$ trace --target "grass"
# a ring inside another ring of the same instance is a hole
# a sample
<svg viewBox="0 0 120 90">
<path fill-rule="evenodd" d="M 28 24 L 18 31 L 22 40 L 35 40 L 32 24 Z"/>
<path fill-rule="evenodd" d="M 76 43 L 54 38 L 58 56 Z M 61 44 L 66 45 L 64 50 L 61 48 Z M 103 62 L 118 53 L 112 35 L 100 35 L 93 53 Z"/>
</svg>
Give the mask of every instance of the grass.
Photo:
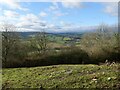
<svg viewBox="0 0 120 90">
<path fill-rule="evenodd" d="M 120 84 L 118 80 L 120 80 L 118 76 L 119 72 L 119 67 L 118 67 L 120 64 L 115 64 L 107 66 L 108 65 L 94 65 L 90 64 L 88 65 L 60 65 L 46 66 L 40 67 L 22 68 L 9 68 L 3 69 L 2 74 L 3 78 L 2 82 L 3 88 L 41 88 L 39 87 L 46 88 L 120 88 Z"/>
</svg>

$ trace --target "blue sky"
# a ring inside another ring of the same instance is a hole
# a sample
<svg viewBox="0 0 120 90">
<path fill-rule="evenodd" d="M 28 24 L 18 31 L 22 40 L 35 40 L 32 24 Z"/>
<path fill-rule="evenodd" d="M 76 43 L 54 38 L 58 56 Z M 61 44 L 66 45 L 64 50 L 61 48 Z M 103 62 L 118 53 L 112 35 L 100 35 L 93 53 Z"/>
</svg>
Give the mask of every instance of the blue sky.
<svg viewBox="0 0 120 90">
<path fill-rule="evenodd" d="M 19 3 L 11 1 L 10 3 L 2 2 L 0 4 L 0 11 L 3 13 L 0 13 L 0 18 L 2 22 L 7 21 L 7 22 L 15 24 L 18 27 L 22 29 L 20 30 L 28 30 L 26 31 L 34 30 L 38 31 L 42 28 L 45 28 L 52 32 L 53 31 L 58 32 L 67 31 L 80 30 L 81 26 L 82 28 L 84 27 L 86 28 L 90 26 L 95 26 L 100 24 L 103 23 L 110 25 L 113 25 L 118 23 L 117 8 L 117 3 L 109 3 L 91 2 L 19 2 Z M 61 28 L 63 29 L 58 29 L 58 27 Z"/>
</svg>

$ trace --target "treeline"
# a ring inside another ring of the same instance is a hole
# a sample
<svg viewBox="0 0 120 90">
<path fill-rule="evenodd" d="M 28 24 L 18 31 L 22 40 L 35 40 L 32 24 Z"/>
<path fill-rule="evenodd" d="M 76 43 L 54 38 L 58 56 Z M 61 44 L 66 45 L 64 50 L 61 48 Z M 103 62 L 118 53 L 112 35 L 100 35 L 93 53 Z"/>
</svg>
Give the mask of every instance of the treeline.
<svg viewBox="0 0 120 90">
<path fill-rule="evenodd" d="M 92 33 L 87 33 L 81 38 L 79 47 L 75 46 L 67 47 L 59 51 L 55 50 L 51 50 L 47 45 L 49 41 L 48 40 L 44 31 L 40 32 L 37 33 L 34 37 L 30 37 L 26 40 L 21 37 L 18 32 L 14 32 L 17 28 L 13 25 L 9 24 L 5 24 L 3 27 L 4 31 L 2 34 L 2 63 L 3 67 L 24 67 L 41 66 L 45 65 L 64 64 L 90 64 L 88 63 L 95 64 L 103 63 L 107 60 L 110 62 L 119 62 L 120 58 L 119 59 L 120 53 L 120 46 L 119 41 L 120 36 L 119 33 L 111 31 L 108 27 L 108 26 L 103 24 L 98 27 L 98 31 L 97 29 L 96 32 Z"/>
</svg>

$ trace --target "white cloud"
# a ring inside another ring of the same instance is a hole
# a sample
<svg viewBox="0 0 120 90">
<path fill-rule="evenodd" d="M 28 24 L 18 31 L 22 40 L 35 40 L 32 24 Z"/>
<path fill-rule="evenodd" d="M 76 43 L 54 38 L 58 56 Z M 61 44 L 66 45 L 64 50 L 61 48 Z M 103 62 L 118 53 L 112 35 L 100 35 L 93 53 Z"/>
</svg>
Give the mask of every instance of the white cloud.
<svg viewBox="0 0 120 90">
<path fill-rule="evenodd" d="M 16 26 L 21 28 L 25 30 L 24 31 L 28 30 L 26 31 L 30 30 L 35 31 L 39 31 L 44 28 L 46 28 L 47 24 L 45 23 L 47 22 L 39 18 L 40 17 L 31 13 L 30 14 L 24 15 L 21 16 L 17 24 L 16 25 Z"/>
<path fill-rule="evenodd" d="M 0 15 L 0 23 L 5 23 L 5 22 L 13 24 L 17 23 L 15 22 L 18 21 L 19 15 L 17 12 L 9 10 L 2 10 L 2 15 Z"/>
<path fill-rule="evenodd" d="M 7 6 L 12 9 L 17 9 L 25 11 L 29 9 L 21 7 L 19 3 L 14 0 L 0 0 L 0 5 L 4 5 Z"/>
<path fill-rule="evenodd" d="M 78 25 L 74 25 L 70 24 L 72 25 L 66 26 L 56 27 L 55 25 L 55 29 L 54 27 L 51 32 L 57 32 L 55 33 L 66 32 L 81 32 L 94 30 L 97 28 L 94 26 L 95 27 L 89 26 L 86 27 L 86 26 L 83 27 Z"/>
<path fill-rule="evenodd" d="M 60 2 L 63 7 L 68 8 L 79 8 L 83 7 L 82 3 L 80 2 L 72 1 L 72 2 L 69 0 L 63 0 Z M 48 8 L 51 10 L 58 10 L 59 9 L 59 5 L 58 2 L 52 2 L 53 5 Z"/>
<path fill-rule="evenodd" d="M 34 22 L 39 20 L 39 18 L 35 15 L 31 13 L 29 14 L 23 15 L 20 17 L 20 21 L 25 21 Z"/>
<path fill-rule="evenodd" d="M 7 17 L 18 17 L 19 15 L 17 12 L 9 10 L 3 10 L 3 14 Z"/>
<path fill-rule="evenodd" d="M 55 6 L 51 6 L 50 5 L 49 10 L 56 10 L 56 7 Z"/>
<path fill-rule="evenodd" d="M 50 28 L 55 28 L 55 25 L 53 24 L 48 24 L 47 27 Z"/>
<path fill-rule="evenodd" d="M 75 31 L 76 32 L 81 30 L 80 26 L 78 26 L 72 23 L 67 22 L 67 23 L 63 21 L 62 20 L 58 26 L 57 25 L 52 23 L 53 22 L 49 23 L 43 20 L 38 16 L 34 14 L 30 13 L 25 15 L 20 15 L 20 16 L 15 18 L 16 20 L 16 21 L 12 19 L 14 18 L 11 18 L 7 21 L 13 21 L 13 24 L 19 28 L 16 30 L 21 31 L 38 31 L 38 32 L 43 30 L 43 29 L 47 32 L 74 32 Z M 0 18 L 4 18 L 2 17 L 0 17 Z"/>
<path fill-rule="evenodd" d="M 47 13 L 46 13 L 42 11 L 42 13 L 41 11 L 39 15 L 42 17 L 48 16 L 47 15 Z"/>
<path fill-rule="evenodd" d="M 0 17 L 0 23 L 4 22 L 4 21 L 8 23 L 12 24 L 19 28 L 18 31 L 40 31 L 44 29 L 44 28 L 48 28 L 49 25 L 45 22 L 47 21 L 42 20 L 39 16 L 36 15 L 31 13 L 24 15 L 20 15 L 17 17 L 12 17 L 17 15 L 17 13 L 13 11 L 4 10 L 4 14 L 1 16 Z"/>
<path fill-rule="evenodd" d="M 64 21 L 60 21 L 60 25 L 64 25 L 65 22 Z"/>
<path fill-rule="evenodd" d="M 59 8 L 58 2 L 52 2 L 52 6 L 49 7 L 50 11 L 53 10 L 58 10 Z"/>
<path fill-rule="evenodd" d="M 65 2 L 119 2 L 119 0 L 105 0 L 107 1 L 103 0 L 48 0 L 46 1 L 58 2 L 62 2 L 60 1 Z M 40 0 L 43 1 L 44 3 L 44 0 Z"/>
<path fill-rule="evenodd" d="M 104 12 L 109 14 L 113 16 L 118 16 L 118 3 L 113 2 L 109 3 L 111 2 L 107 3 L 104 3 L 105 7 Z"/>
<path fill-rule="evenodd" d="M 2 8 L 0 8 L 0 13 L 2 10 Z"/>
<path fill-rule="evenodd" d="M 0 16 L 0 24 L 3 23 L 6 18 L 4 16 Z"/>
<path fill-rule="evenodd" d="M 73 27 L 77 25 L 74 24 L 69 22 L 61 21 L 60 20 L 60 25 L 63 27 L 69 27 L 73 26 Z"/>
<path fill-rule="evenodd" d="M 64 16 L 69 14 L 66 12 L 64 13 L 60 11 L 55 11 L 53 12 L 55 16 L 59 17 L 60 16 Z"/>
<path fill-rule="evenodd" d="M 48 12 L 50 12 L 54 17 L 55 18 L 66 15 L 68 15 L 68 13 L 66 12 L 62 12 L 62 11 L 59 7 L 59 6 L 58 2 L 52 2 L 52 5 L 48 8 Z"/>
<path fill-rule="evenodd" d="M 82 2 L 71 2 L 67 1 L 69 2 L 62 2 L 62 5 L 66 8 L 82 8 L 84 6 L 80 3 Z"/>
<path fill-rule="evenodd" d="M 51 11 L 49 12 L 59 10 L 59 7 L 58 2 L 52 2 L 52 4 L 48 9 L 48 11 Z"/>
</svg>

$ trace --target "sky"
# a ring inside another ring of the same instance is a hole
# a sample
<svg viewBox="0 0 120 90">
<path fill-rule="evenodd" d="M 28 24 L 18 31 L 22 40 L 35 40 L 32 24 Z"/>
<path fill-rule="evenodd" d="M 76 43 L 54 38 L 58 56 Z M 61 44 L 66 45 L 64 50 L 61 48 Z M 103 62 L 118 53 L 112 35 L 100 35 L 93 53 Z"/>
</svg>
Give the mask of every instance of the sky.
<svg viewBox="0 0 120 90">
<path fill-rule="evenodd" d="M 20 29 L 17 30 L 22 31 L 38 31 L 45 30 L 48 32 L 77 32 L 91 29 L 92 27 L 100 25 L 102 23 L 104 23 L 108 25 L 114 25 L 118 23 L 118 3 L 112 2 L 16 2 L 13 0 L 1 0 L 0 3 L 0 24 L 5 23 L 9 23 L 14 25 Z"/>
</svg>

